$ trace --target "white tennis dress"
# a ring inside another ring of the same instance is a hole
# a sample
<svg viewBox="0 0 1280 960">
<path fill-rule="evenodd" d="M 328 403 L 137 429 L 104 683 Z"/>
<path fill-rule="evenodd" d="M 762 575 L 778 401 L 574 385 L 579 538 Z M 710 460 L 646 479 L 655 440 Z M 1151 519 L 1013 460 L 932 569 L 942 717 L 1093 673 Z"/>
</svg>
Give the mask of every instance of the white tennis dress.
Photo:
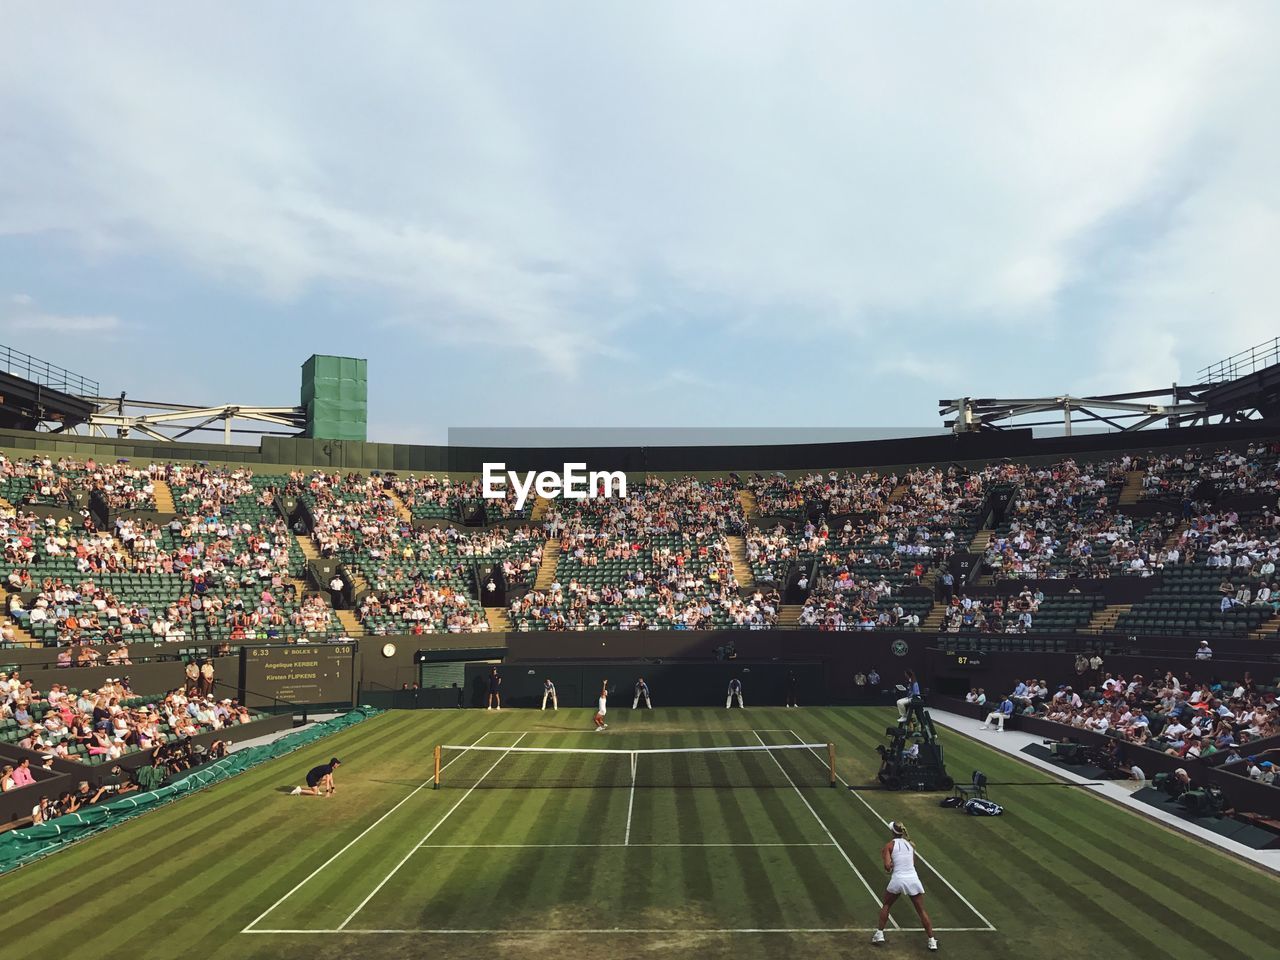
<svg viewBox="0 0 1280 960">
<path fill-rule="evenodd" d="M 607 712 L 607 698 L 603 695 L 598 698 L 598 715 L 605 716 Z"/>
<path fill-rule="evenodd" d="M 910 842 L 901 838 L 894 838 L 891 854 L 892 868 L 887 893 L 914 896 L 924 893 L 923 887 L 915 869 L 913 848 Z"/>
</svg>

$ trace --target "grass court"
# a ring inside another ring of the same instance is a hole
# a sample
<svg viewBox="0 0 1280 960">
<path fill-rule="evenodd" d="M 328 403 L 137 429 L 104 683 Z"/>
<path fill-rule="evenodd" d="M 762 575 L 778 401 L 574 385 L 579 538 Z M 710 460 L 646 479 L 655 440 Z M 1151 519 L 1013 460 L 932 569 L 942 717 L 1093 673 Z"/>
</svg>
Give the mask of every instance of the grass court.
<svg viewBox="0 0 1280 960">
<path fill-rule="evenodd" d="M 981 767 L 995 783 L 991 796 L 1007 808 L 1003 818 L 973 818 L 938 806 L 939 794 L 887 793 L 871 787 L 889 709 L 753 709 L 744 711 L 707 708 L 611 712 L 608 732 L 593 734 L 588 710 L 404 712 L 383 715 L 316 746 L 135 820 L 0 879 L 0 896 L 11 907 L 0 922 L 0 936 L 31 939 L 24 925 L 45 916 L 35 940 L 52 949 L 163 956 L 175 936 L 213 957 L 571 956 L 728 957 L 924 955 L 924 936 L 908 901 L 898 901 L 884 948 L 869 944 L 885 875 L 879 859 L 889 818 L 905 820 L 918 847 L 918 866 L 942 953 L 959 957 L 1025 957 L 1030 946 L 1058 957 L 1177 955 L 1179 947 L 1215 955 L 1268 955 L 1274 934 L 1260 921 L 1280 895 L 1277 878 L 1199 844 L 954 733 L 940 731 L 953 777 Z M 834 742 L 839 786 L 829 787 L 826 751 L 647 754 L 633 751 Z M 287 790 L 332 753 L 343 759 L 334 798 L 290 797 Z M 442 787 L 432 789 L 432 748 L 439 743 L 502 749 L 445 751 Z M 513 747 L 623 751 L 610 754 L 504 752 Z"/>
</svg>

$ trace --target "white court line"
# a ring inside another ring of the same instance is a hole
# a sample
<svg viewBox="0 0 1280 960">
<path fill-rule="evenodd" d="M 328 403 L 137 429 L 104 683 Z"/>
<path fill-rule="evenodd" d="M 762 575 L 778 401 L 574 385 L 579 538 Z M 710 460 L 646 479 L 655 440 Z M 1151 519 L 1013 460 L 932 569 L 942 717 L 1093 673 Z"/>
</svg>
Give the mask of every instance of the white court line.
<svg viewBox="0 0 1280 960">
<path fill-rule="evenodd" d="M 987 925 L 985 929 L 992 931 L 998 930 L 969 900 L 926 859 L 917 851 L 914 855 L 975 914 L 981 921 Z M 888 827 L 889 821 L 884 818 L 855 790 L 849 788 L 848 792 L 854 796 L 879 820 Z M 837 778 L 847 789 L 851 785 L 837 771 Z M 815 752 L 811 748 L 810 752 L 826 767 L 826 762 Z M 804 742 L 802 738 L 794 731 L 788 731 L 799 742 Z"/>
<path fill-rule="evenodd" d="M 624 845 L 630 845 L 630 839 L 636 783 L 636 772 L 637 758 L 634 752 L 631 756 L 631 781 L 628 806 L 626 827 L 624 841 Z"/>
<path fill-rule="evenodd" d="M 836 847 L 877 905 L 881 904 L 881 899 L 872 888 L 864 876 L 858 869 L 846 852 L 840 845 L 825 823 L 800 790 L 777 758 L 770 751 L 769 756 L 775 763 L 793 789 L 830 839 L 832 844 Z M 762 746 L 767 746 L 757 731 L 752 731 Z M 901 929 L 899 924 L 890 916 L 890 921 L 896 929 Z"/>
<path fill-rule="evenodd" d="M 706 843 L 544 843 L 518 844 L 421 844 L 418 849 L 430 850 L 441 849 L 547 849 L 564 848 L 568 849 L 589 848 L 674 848 L 759 847 L 830 847 L 836 845 L 829 842 L 745 842 L 741 843 L 727 842 L 710 842 Z"/>
<path fill-rule="evenodd" d="M 696 935 L 774 934 L 828 934 L 869 933 L 875 931 L 875 927 L 752 928 L 684 928 L 677 931 L 670 928 L 612 928 L 534 928 L 526 929 L 498 928 L 494 929 L 460 928 L 311 929 L 260 929 L 243 932 L 273 935 L 343 934 L 350 935 L 508 935 L 512 936 L 630 934 L 657 935 L 676 933 L 681 936 Z M 935 933 L 990 932 L 986 927 L 933 927 Z M 924 933 L 924 927 L 899 927 L 897 933 Z"/>
<path fill-rule="evenodd" d="M 615 729 L 611 727 L 614 736 L 641 736 L 652 737 L 685 734 L 709 734 L 716 735 L 749 734 L 756 731 L 760 732 L 793 733 L 789 728 L 755 728 L 751 730 L 727 728 L 713 732 L 706 729 L 647 729 L 642 727 L 632 728 L 628 726 L 620 726 Z M 560 728 L 535 730 L 516 730 L 496 729 L 489 732 L 494 734 L 540 736 L 575 736 L 591 733 L 594 728 L 588 727 L 581 730 L 568 730 Z M 709 749 L 705 745 L 696 749 Z M 581 708 L 585 711 L 592 708 Z"/>
<path fill-rule="evenodd" d="M 415 795 L 435 780 L 434 777 L 425 781 L 408 794 L 334 854 L 322 864 L 248 924 L 241 933 L 253 932 L 251 929 L 303 886 L 328 867 L 339 857 Z M 477 738 L 473 745 L 477 744 L 492 731 L 487 731 Z"/>
<path fill-rule="evenodd" d="M 442 750 L 453 750 L 498 753 L 509 753 L 517 750 L 523 754 L 625 755 L 666 755 L 709 752 L 726 753 L 749 752 L 755 753 L 811 749 L 827 744 L 787 743 L 768 746 L 748 745 L 730 745 L 683 747 L 641 748 L 528 747 L 479 746 L 441 745 Z"/>
<path fill-rule="evenodd" d="M 343 930 L 349 923 L 404 865 L 413 855 L 456 810 L 500 763 L 508 755 L 504 752 L 436 823 L 375 888 L 337 928 Z M 522 734 L 511 747 L 516 747 L 523 738 Z"/>
</svg>

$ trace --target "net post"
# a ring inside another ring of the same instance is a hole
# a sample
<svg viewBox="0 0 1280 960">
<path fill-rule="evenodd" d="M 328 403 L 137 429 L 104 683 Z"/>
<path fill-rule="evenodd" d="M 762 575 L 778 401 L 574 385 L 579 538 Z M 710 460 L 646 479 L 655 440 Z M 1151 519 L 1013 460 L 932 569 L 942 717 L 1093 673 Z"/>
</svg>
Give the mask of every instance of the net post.
<svg viewBox="0 0 1280 960">
<path fill-rule="evenodd" d="M 441 745 L 436 745 L 434 749 L 434 762 L 433 785 L 433 789 L 439 789 L 440 785 L 441 765 Z"/>
<path fill-rule="evenodd" d="M 828 750 L 830 785 L 833 788 L 837 786 L 837 777 L 835 755 L 835 745 L 832 741 L 827 744 Z"/>
</svg>

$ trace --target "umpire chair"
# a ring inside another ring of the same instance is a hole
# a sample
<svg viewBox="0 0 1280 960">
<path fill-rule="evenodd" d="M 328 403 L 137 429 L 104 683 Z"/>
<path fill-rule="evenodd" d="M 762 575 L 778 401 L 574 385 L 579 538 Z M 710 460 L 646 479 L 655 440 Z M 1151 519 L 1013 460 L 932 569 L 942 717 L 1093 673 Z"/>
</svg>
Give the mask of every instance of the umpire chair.
<svg viewBox="0 0 1280 960">
<path fill-rule="evenodd" d="M 951 790 L 955 782 L 946 772 L 942 745 L 937 742 L 936 731 L 921 698 L 913 698 L 907 706 L 905 719 L 895 726 L 885 729 L 890 743 L 876 747 L 882 760 L 877 779 L 885 789 L 926 791 Z"/>
</svg>

